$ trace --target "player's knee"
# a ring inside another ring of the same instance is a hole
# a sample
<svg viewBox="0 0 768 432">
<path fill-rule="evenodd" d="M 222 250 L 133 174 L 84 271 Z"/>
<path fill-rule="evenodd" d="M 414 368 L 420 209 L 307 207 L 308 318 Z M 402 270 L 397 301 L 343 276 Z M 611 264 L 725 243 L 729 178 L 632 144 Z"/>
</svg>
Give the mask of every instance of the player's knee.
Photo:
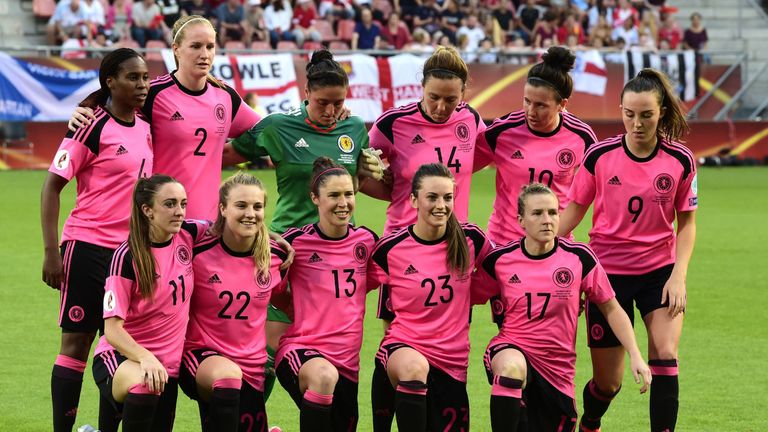
<svg viewBox="0 0 768 432">
<path fill-rule="evenodd" d="M 222 363 L 219 367 L 217 367 L 213 374 L 215 380 L 229 379 L 233 379 L 242 380 L 242 372 L 240 368 L 235 363 L 231 362 Z"/>
<path fill-rule="evenodd" d="M 95 333 L 62 333 L 60 354 L 80 360 L 86 360 L 90 351 L 91 346 L 95 337 Z"/>
<path fill-rule="evenodd" d="M 620 390 L 622 386 L 621 379 L 610 379 L 598 380 L 596 376 L 593 380 L 598 391 L 602 394 L 609 395 L 616 395 Z"/>
<path fill-rule="evenodd" d="M 338 371 L 334 366 L 329 363 L 326 363 L 315 368 L 310 379 L 310 383 L 309 387 L 315 391 L 325 394 L 332 394 L 339 379 Z"/>
<path fill-rule="evenodd" d="M 501 371 L 499 375 L 505 377 L 520 380 L 524 380 L 527 374 L 526 366 L 524 362 L 513 361 L 509 361 L 504 364 Z"/>
<path fill-rule="evenodd" d="M 426 382 L 427 376 L 429 372 L 429 364 L 423 356 L 413 356 L 404 364 L 400 368 L 399 380 L 402 381 L 414 381 L 412 380 Z"/>
</svg>

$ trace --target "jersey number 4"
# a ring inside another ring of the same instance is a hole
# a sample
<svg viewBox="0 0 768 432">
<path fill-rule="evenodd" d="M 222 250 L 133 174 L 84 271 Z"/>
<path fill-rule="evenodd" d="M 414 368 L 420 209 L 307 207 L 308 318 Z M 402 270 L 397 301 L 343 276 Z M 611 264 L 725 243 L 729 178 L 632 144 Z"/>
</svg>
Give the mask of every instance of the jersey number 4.
<svg viewBox="0 0 768 432">
<path fill-rule="evenodd" d="M 447 163 L 444 161 L 442 152 L 440 147 L 435 147 L 434 149 L 437 154 L 439 162 L 444 164 L 450 168 L 455 168 L 455 172 L 459 173 L 461 165 L 460 159 L 455 158 L 456 148 L 457 147 L 453 146 L 450 152 Z"/>
</svg>

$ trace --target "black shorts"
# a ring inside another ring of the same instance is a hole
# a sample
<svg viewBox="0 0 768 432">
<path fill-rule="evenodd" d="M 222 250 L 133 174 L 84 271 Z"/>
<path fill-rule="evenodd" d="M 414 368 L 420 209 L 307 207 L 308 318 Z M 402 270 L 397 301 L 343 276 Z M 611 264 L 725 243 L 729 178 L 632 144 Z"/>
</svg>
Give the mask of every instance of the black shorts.
<svg viewBox="0 0 768 432">
<path fill-rule="evenodd" d="M 268 423 L 263 392 L 259 391 L 243 380 L 241 385 L 239 411 L 239 431 L 264 431 L 268 429 Z M 198 402 L 202 424 L 207 416 L 209 404 L 201 400 L 198 392 L 196 380 L 196 367 L 193 371 L 186 360 L 188 356 L 192 356 L 198 365 L 209 356 L 221 355 L 214 350 L 204 349 L 186 351 L 180 368 L 179 385 L 188 397 Z"/>
<path fill-rule="evenodd" d="M 668 307 L 668 302 L 661 303 L 663 289 L 672 272 L 673 265 L 671 264 L 641 275 L 608 275 L 611 284 L 616 294 L 616 299 L 628 315 L 630 321 L 634 326 L 634 313 L 633 300 L 642 317 L 657 309 Z M 592 348 L 605 348 L 622 346 L 611 329 L 606 319 L 595 304 L 587 301 L 586 315 L 588 334 L 588 345 Z"/>
<path fill-rule="evenodd" d="M 391 290 L 387 284 L 382 284 L 379 289 L 379 298 L 377 312 L 377 318 L 388 321 L 393 321 L 395 317 L 395 314 L 392 308 L 391 297 L 390 298 Z"/>
<path fill-rule="evenodd" d="M 339 379 L 334 390 L 332 406 L 332 417 L 333 431 L 352 431 L 356 430 L 359 415 L 358 410 L 358 383 L 351 380 L 339 374 Z M 287 352 L 275 369 L 277 378 L 282 386 L 289 394 L 300 409 L 304 394 L 300 391 L 298 372 L 302 365 L 313 358 L 325 358 L 321 353 L 313 349 L 297 349 Z"/>
<path fill-rule="evenodd" d="M 575 431 L 578 416 L 575 405 L 575 400 L 559 391 L 545 379 L 531 366 L 524 351 L 515 345 L 501 342 L 488 347 L 484 356 L 484 363 L 489 383 L 493 382 L 493 372 L 490 365 L 496 354 L 505 349 L 514 349 L 520 351 L 526 358 L 526 365 L 527 373 L 525 387 L 522 393 L 522 403 L 525 408 L 521 415 L 521 424 L 518 430 L 549 432 L 568 432 Z"/>
<path fill-rule="evenodd" d="M 88 333 L 103 330 L 103 302 L 105 284 L 114 249 L 108 248 L 80 241 L 67 241 L 62 244 L 60 249 L 64 268 L 64 276 L 60 296 L 59 326 L 65 331 Z"/>
<path fill-rule="evenodd" d="M 127 358 L 115 350 L 109 350 L 95 355 L 92 367 L 95 382 L 103 399 L 109 402 L 118 413 L 122 413 L 122 404 L 117 402 L 113 397 L 112 388 L 114 376 L 117 369 Z M 178 392 L 178 379 L 169 377 L 168 381 L 158 403 L 154 418 L 152 431 L 172 431 L 175 417 L 176 403 Z"/>
<path fill-rule="evenodd" d="M 433 431 L 453 431 L 457 432 L 469 430 L 470 421 L 469 404 L 466 383 L 457 380 L 438 368 L 430 365 L 427 381 L 427 429 Z M 398 348 L 411 347 L 402 343 L 395 343 L 380 347 L 379 351 L 376 355 L 375 367 L 386 375 L 386 361 Z"/>
</svg>

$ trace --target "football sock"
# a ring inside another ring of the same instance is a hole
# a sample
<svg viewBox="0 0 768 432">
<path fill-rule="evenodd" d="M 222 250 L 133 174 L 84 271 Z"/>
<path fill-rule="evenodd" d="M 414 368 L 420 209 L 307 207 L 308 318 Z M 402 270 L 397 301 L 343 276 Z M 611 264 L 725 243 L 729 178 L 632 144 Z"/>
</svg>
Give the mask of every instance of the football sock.
<svg viewBox="0 0 768 432">
<path fill-rule="evenodd" d="M 594 380 L 590 380 L 585 386 L 583 392 L 583 405 L 584 411 L 581 420 L 581 424 L 590 429 L 599 429 L 602 417 L 608 409 L 612 400 L 613 400 L 620 390 L 620 386 L 616 392 L 612 394 L 601 391 L 594 382 Z"/>
<path fill-rule="evenodd" d="M 320 394 L 308 389 L 304 393 L 300 411 L 300 432 L 328 432 L 332 431 L 331 417 L 332 409 L 333 395 Z"/>
<path fill-rule="evenodd" d="M 395 395 L 395 390 L 392 386 L 385 370 L 378 363 L 374 369 L 372 381 L 371 394 L 371 400 L 373 415 L 373 432 L 389 432 L 394 418 L 395 408 L 394 409 Z"/>
<path fill-rule="evenodd" d="M 652 379 L 650 397 L 650 408 L 651 432 L 674 432 L 676 424 L 678 409 L 679 384 L 678 377 L 678 364 L 676 359 L 668 360 L 649 360 L 648 364 L 652 374 Z"/>
<path fill-rule="evenodd" d="M 121 413 L 117 411 L 110 401 L 100 394 L 99 407 L 99 418 L 98 423 L 100 432 L 117 432 L 121 418 Z"/>
<path fill-rule="evenodd" d="M 123 403 L 123 411 L 122 432 L 142 432 L 151 430 L 156 409 L 160 398 L 159 394 L 150 392 L 144 384 L 138 384 L 131 387 Z"/>
<path fill-rule="evenodd" d="M 213 391 L 210 400 L 209 408 L 208 425 L 211 431 L 237 431 L 239 426 L 239 410 L 241 379 L 218 379 L 213 384 Z"/>
<path fill-rule="evenodd" d="M 413 381 L 399 381 L 396 389 L 395 406 L 397 424 L 399 432 L 422 432 L 426 430 L 427 416 L 427 385 L 421 381 L 415 380 Z"/>
<path fill-rule="evenodd" d="M 494 378 L 491 393 L 490 409 L 492 430 L 495 432 L 506 431 L 517 431 L 520 414 L 520 405 L 522 394 L 522 380 L 496 375 Z"/>
<path fill-rule="evenodd" d="M 51 383 L 51 392 L 53 416 L 53 431 L 71 431 L 74 425 L 76 418 L 83 379 L 83 374 L 86 366 L 85 362 L 60 354 L 56 359 L 52 370 Z"/>
</svg>

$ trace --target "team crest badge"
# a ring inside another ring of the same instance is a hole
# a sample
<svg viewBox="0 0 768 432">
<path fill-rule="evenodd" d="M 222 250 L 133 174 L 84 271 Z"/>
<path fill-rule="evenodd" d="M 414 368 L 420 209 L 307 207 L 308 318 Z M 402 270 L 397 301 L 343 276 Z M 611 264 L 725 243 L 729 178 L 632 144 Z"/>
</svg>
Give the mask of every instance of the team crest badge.
<svg viewBox="0 0 768 432">
<path fill-rule="evenodd" d="M 270 286 L 271 280 L 271 274 L 268 272 L 264 272 L 260 271 L 257 276 L 256 279 L 257 285 L 262 288 L 266 288 Z"/>
<path fill-rule="evenodd" d="M 341 151 L 345 153 L 350 153 L 354 150 L 355 146 L 353 139 L 347 135 L 341 135 L 338 139 L 338 146 Z"/>
<path fill-rule="evenodd" d="M 460 122 L 455 128 L 454 132 L 457 139 L 458 139 L 463 142 L 467 142 L 469 140 L 469 136 L 470 134 L 469 129 L 466 123 L 462 122 Z"/>
<path fill-rule="evenodd" d="M 566 169 L 570 168 L 574 165 L 575 161 L 575 155 L 573 151 L 569 149 L 562 149 L 557 155 L 557 163 L 561 168 Z"/>
<path fill-rule="evenodd" d="M 657 176 L 654 180 L 654 188 L 658 194 L 668 194 L 673 190 L 674 186 L 674 181 L 671 175 L 666 173 L 662 173 Z"/>
<path fill-rule="evenodd" d="M 361 263 L 365 263 L 368 257 L 368 250 L 367 246 L 363 243 L 357 243 L 354 247 L 354 257 L 357 262 Z"/>
<path fill-rule="evenodd" d="M 572 271 L 570 269 L 563 267 L 556 269 L 553 275 L 553 280 L 556 285 L 563 288 L 570 286 L 574 279 Z"/>
<path fill-rule="evenodd" d="M 84 310 L 79 306 L 74 306 L 69 309 L 68 315 L 71 321 L 75 322 L 76 323 L 81 321 L 84 317 Z"/>
<path fill-rule="evenodd" d="M 500 298 L 496 298 L 491 301 L 492 314 L 497 315 L 501 315 L 504 311 L 504 306 L 502 301 Z"/>
<path fill-rule="evenodd" d="M 56 154 L 54 158 L 54 165 L 56 169 L 60 170 L 64 170 L 68 168 L 70 161 L 70 153 L 65 149 L 59 150 Z"/>
<path fill-rule="evenodd" d="M 590 332 L 591 336 L 594 340 L 598 341 L 602 339 L 604 335 L 604 331 L 603 327 L 599 324 L 595 324 L 591 327 Z"/>
<path fill-rule="evenodd" d="M 217 104 L 214 108 L 214 112 L 216 120 L 220 123 L 224 123 L 226 114 L 226 110 L 223 104 Z"/>
<path fill-rule="evenodd" d="M 189 265 L 191 261 L 191 254 L 189 248 L 185 245 L 181 245 L 176 248 L 176 256 L 179 262 L 184 265 Z"/>
</svg>

